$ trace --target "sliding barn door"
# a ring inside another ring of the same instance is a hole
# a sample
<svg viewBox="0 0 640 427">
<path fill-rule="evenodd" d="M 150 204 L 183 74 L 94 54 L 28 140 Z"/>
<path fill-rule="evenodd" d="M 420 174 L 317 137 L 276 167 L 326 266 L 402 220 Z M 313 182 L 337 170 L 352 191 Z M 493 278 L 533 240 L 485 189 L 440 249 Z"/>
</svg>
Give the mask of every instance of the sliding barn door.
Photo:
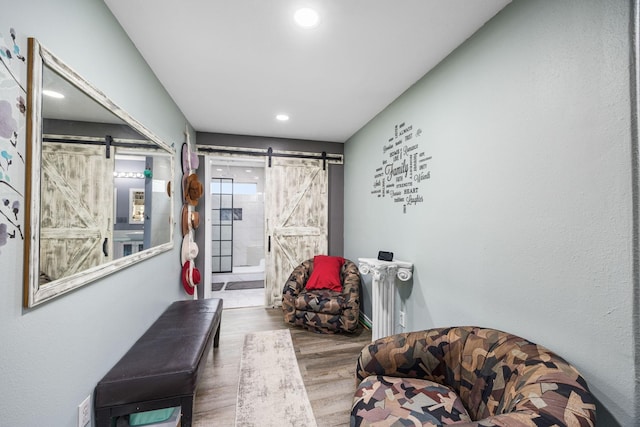
<svg viewBox="0 0 640 427">
<path fill-rule="evenodd" d="M 328 238 L 328 176 L 320 160 L 272 157 L 272 166 L 265 168 L 265 221 L 267 252 L 265 266 L 265 306 L 280 306 L 283 286 L 292 270 L 303 261 L 312 258 L 315 254 L 327 254 Z"/>
<path fill-rule="evenodd" d="M 44 143 L 42 154 L 40 257 L 41 273 L 53 280 L 69 276 L 79 271 L 100 265 L 112 259 L 113 183 L 114 160 L 105 158 L 105 148 L 101 146 L 70 144 Z"/>
</svg>

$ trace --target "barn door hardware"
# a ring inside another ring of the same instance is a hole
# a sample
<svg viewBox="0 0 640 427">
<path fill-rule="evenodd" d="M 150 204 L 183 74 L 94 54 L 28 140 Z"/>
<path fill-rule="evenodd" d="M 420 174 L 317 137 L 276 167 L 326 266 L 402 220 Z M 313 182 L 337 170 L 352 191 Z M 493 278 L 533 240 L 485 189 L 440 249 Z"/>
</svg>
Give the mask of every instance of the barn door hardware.
<svg viewBox="0 0 640 427">
<path fill-rule="evenodd" d="M 105 138 L 105 155 L 108 160 L 110 158 L 110 154 L 111 146 L 113 142 L 113 138 L 109 135 L 106 135 Z"/>
<path fill-rule="evenodd" d="M 110 158 L 111 151 L 111 147 L 138 148 L 142 148 L 150 150 L 157 151 L 159 147 L 146 140 L 134 139 L 114 138 L 110 135 L 105 135 L 105 137 L 93 137 L 69 135 L 65 135 L 43 134 L 42 138 L 43 142 L 62 143 L 69 143 L 87 145 L 105 145 L 105 150 L 106 158 Z"/>
<path fill-rule="evenodd" d="M 268 160 L 268 167 L 272 167 L 272 157 L 307 159 L 319 159 L 323 161 L 323 168 L 325 171 L 327 162 L 331 162 L 339 164 L 343 163 L 343 154 L 329 154 L 325 151 L 320 153 L 308 152 L 291 152 L 278 150 L 274 151 L 272 147 L 268 147 L 266 150 L 262 149 L 235 149 L 231 147 L 210 146 L 204 145 L 198 145 L 196 150 L 200 153 L 216 154 L 220 153 L 250 156 L 266 156 Z"/>
</svg>

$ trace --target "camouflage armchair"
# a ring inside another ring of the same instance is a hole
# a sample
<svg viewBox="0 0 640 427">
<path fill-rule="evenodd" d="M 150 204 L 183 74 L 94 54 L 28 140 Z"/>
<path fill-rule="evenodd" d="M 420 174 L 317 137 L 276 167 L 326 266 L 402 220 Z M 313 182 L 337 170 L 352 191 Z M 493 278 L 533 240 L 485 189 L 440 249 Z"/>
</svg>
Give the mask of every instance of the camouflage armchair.
<svg viewBox="0 0 640 427">
<path fill-rule="evenodd" d="M 476 426 L 594 426 L 596 419 L 595 402 L 585 381 L 574 367 L 547 349 L 516 336 L 496 330 L 476 327 L 450 327 L 394 335 L 379 339 L 363 349 L 357 362 L 357 378 L 360 382 L 354 397 L 351 415 L 351 426 L 396 426 L 411 425 L 438 426 L 450 424 L 467 427 Z"/>
<path fill-rule="evenodd" d="M 283 291 L 282 306 L 285 322 L 301 326 L 318 333 L 354 332 L 358 325 L 360 306 L 360 290 L 361 278 L 357 265 L 346 258 L 340 270 L 340 276 L 342 284 L 342 291 L 338 292 L 327 289 L 311 290 L 305 289 L 305 285 L 313 270 L 313 258 L 302 263 L 294 269 L 284 286 Z"/>
</svg>

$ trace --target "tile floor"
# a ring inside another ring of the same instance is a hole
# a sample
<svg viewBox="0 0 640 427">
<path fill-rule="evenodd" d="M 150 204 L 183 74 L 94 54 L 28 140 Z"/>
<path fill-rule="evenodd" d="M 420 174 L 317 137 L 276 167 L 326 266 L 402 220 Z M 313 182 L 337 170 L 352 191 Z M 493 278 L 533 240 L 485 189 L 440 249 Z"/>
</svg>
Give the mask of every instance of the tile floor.
<svg viewBox="0 0 640 427">
<path fill-rule="evenodd" d="M 211 298 L 219 298 L 223 299 L 223 305 L 224 309 L 231 308 L 252 307 L 264 305 L 265 295 L 265 288 L 261 288 L 257 289 L 232 290 L 212 291 L 211 294 Z"/>
<path fill-rule="evenodd" d="M 230 290 L 212 291 L 211 298 L 223 298 L 223 308 L 234 308 L 264 306 L 265 296 L 265 288 L 259 289 Z M 233 266 L 233 273 L 212 273 L 212 283 L 224 283 L 244 281 L 264 280 L 264 260 L 262 260 L 258 266 Z"/>
</svg>

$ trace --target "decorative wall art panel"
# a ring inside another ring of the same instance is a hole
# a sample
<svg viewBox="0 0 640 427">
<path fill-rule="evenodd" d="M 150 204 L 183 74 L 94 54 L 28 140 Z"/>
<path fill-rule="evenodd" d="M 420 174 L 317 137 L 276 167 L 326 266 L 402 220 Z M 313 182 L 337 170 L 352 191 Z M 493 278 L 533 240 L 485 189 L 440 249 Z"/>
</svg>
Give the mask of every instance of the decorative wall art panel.
<svg viewBox="0 0 640 427">
<path fill-rule="evenodd" d="M 25 159 L 26 90 L 23 82 L 26 71 L 26 59 L 20 46 L 26 46 L 26 38 L 18 39 L 13 28 L 8 31 L 0 33 L 0 256 L 2 252 L 2 247 L 10 243 L 12 239 L 24 239 L 23 228 L 24 217 Z"/>
<path fill-rule="evenodd" d="M 375 170 L 371 194 L 379 198 L 387 198 L 393 203 L 402 205 L 403 213 L 407 212 L 408 207 L 415 206 L 424 202 L 424 198 L 421 191 L 425 183 L 431 178 L 430 165 L 432 158 L 420 147 L 420 138 L 422 134 L 422 130 L 404 122 L 394 126 L 394 133 L 382 147 L 383 158 L 381 164 Z"/>
</svg>

